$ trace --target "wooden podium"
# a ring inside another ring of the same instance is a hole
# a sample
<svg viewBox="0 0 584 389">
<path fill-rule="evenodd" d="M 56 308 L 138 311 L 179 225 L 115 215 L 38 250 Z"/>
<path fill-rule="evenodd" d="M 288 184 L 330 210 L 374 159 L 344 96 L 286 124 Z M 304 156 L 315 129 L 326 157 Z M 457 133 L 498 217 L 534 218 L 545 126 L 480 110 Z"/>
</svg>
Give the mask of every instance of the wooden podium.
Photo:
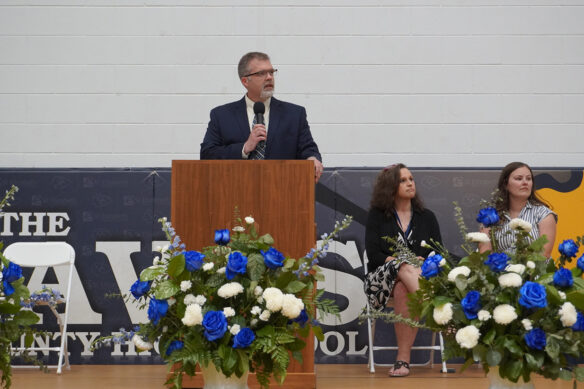
<svg viewBox="0 0 584 389">
<path fill-rule="evenodd" d="M 171 207 L 171 222 L 188 249 L 197 250 L 214 244 L 214 230 L 233 227 L 234 207 L 238 207 L 242 218 L 250 215 L 254 217 L 259 235 L 270 233 L 274 239 L 276 248 L 287 256 L 299 258 L 305 255 L 316 243 L 315 214 L 314 165 L 312 161 L 300 160 L 264 160 L 260 161 L 210 160 L 201 161 L 175 160 L 172 164 Z M 306 341 L 302 365 L 291 359 L 285 383 L 281 386 L 274 382 L 269 386 L 290 389 L 305 389 L 316 388 L 316 379 L 314 369 L 314 338 L 311 334 Z M 183 388 L 203 388 L 202 374 L 193 377 L 183 376 Z M 250 374 L 249 387 L 255 389 L 260 387 L 254 374 Z"/>
</svg>

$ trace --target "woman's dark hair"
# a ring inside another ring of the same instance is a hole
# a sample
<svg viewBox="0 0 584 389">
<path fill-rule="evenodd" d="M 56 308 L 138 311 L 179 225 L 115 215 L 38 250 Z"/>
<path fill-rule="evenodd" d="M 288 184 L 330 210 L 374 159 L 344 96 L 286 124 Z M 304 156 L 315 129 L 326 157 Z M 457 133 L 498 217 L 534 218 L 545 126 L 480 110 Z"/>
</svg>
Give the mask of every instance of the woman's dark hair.
<svg viewBox="0 0 584 389">
<path fill-rule="evenodd" d="M 387 167 L 382 170 L 377 177 L 373 191 L 371 202 L 371 207 L 377 208 L 383 211 L 387 216 L 391 216 L 394 208 L 395 198 L 398 192 L 401 178 L 401 169 L 408 167 L 402 163 L 398 163 Z M 412 205 L 414 209 L 420 210 L 424 209 L 423 203 L 419 197 L 416 190 L 416 194 L 412 201 Z"/>
<path fill-rule="evenodd" d="M 512 162 L 505 166 L 502 170 L 499 177 L 497 189 L 498 189 L 495 202 L 498 213 L 507 212 L 509 209 L 509 194 L 507 187 L 510 176 L 514 171 L 520 168 L 525 167 L 529 170 L 533 180 L 534 176 L 532 170 L 526 163 L 520 162 Z M 528 201 L 534 204 L 543 205 L 549 208 L 552 208 L 547 202 L 537 195 L 535 185 L 534 181 Z"/>
</svg>

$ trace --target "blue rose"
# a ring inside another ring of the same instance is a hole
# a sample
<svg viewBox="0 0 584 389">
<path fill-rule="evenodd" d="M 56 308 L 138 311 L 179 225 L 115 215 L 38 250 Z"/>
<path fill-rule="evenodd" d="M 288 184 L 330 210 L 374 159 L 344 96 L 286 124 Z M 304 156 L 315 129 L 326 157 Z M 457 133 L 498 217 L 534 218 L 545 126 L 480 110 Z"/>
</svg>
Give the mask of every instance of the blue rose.
<svg viewBox="0 0 584 389">
<path fill-rule="evenodd" d="M 547 306 L 547 296 L 546 291 L 544 286 L 535 282 L 527 281 L 520 289 L 520 293 L 519 304 L 527 308 L 542 308 Z"/>
<path fill-rule="evenodd" d="M 577 315 L 577 320 L 575 324 L 571 327 L 574 331 L 584 331 L 584 316 L 582 313 L 578 312 Z"/>
<path fill-rule="evenodd" d="M 3 289 L 5 296 L 9 296 L 13 294 L 15 291 L 11 284 L 8 282 L 4 280 L 3 281 Z"/>
<path fill-rule="evenodd" d="M 546 334 L 541 328 L 535 328 L 530 331 L 524 335 L 524 339 L 526 343 L 530 348 L 539 350 L 543 350 L 546 345 Z"/>
<path fill-rule="evenodd" d="M 461 304 L 464 312 L 466 316 L 469 320 L 477 318 L 477 312 L 481 309 L 480 298 L 480 292 L 473 290 L 467 293 L 465 297 L 461 300 Z"/>
<path fill-rule="evenodd" d="M 9 265 L 3 269 L 2 273 L 3 277 L 3 281 L 10 283 L 14 282 L 22 277 L 22 268 L 18 265 L 14 263 L 10 262 L 9 261 Z"/>
<path fill-rule="evenodd" d="M 138 280 L 131 286 L 130 291 L 135 298 L 138 299 L 146 294 L 150 289 L 152 281 L 142 281 Z"/>
<path fill-rule="evenodd" d="M 558 249 L 561 254 L 569 258 L 573 257 L 577 254 L 578 250 L 578 245 L 571 239 L 567 239 L 569 240 L 565 240 L 559 245 Z"/>
<path fill-rule="evenodd" d="M 275 269 L 283 266 L 283 263 L 285 259 L 284 255 L 273 247 L 266 252 L 260 251 L 263 256 L 265 265 L 271 269 Z"/>
<path fill-rule="evenodd" d="M 187 251 L 184 253 L 185 259 L 185 265 L 186 269 L 190 272 L 193 272 L 200 269 L 202 267 L 203 263 L 203 258 L 205 258 L 205 255 L 199 252 L 195 251 Z"/>
<path fill-rule="evenodd" d="M 228 280 L 232 280 L 236 274 L 245 274 L 247 265 L 247 258 L 239 252 L 234 252 L 229 255 L 225 273 Z"/>
<path fill-rule="evenodd" d="M 148 316 L 149 320 L 151 320 L 154 325 L 158 324 L 161 318 L 165 316 L 169 308 L 168 303 L 166 300 L 151 299 L 149 304 L 148 311 Z"/>
<path fill-rule="evenodd" d="M 230 239 L 230 233 L 228 229 L 221 229 L 219 230 L 215 230 L 215 243 L 219 245 L 226 245 L 229 243 Z"/>
<path fill-rule="evenodd" d="M 251 344 L 255 339 L 255 335 L 253 331 L 249 328 L 242 328 L 233 339 L 233 348 L 245 348 L 251 345 Z"/>
<path fill-rule="evenodd" d="M 491 271 L 496 272 L 500 272 L 504 270 L 507 266 L 508 262 L 510 258 L 507 254 L 503 253 L 491 253 L 488 257 L 484 264 L 490 267 Z"/>
<path fill-rule="evenodd" d="M 303 309 L 300 314 L 300 315 L 291 321 L 296 322 L 298 322 L 303 329 L 305 325 L 309 318 L 305 309 Z"/>
<path fill-rule="evenodd" d="M 476 220 L 480 223 L 487 227 L 497 224 L 499 220 L 499 216 L 497 211 L 495 208 L 491 207 L 486 207 L 488 208 L 481 209 L 478 214 Z"/>
<path fill-rule="evenodd" d="M 202 324 L 205 330 L 204 335 L 208 341 L 213 341 L 222 338 L 227 330 L 227 321 L 225 316 L 222 311 L 208 311 L 205 315 L 203 319 Z"/>
<path fill-rule="evenodd" d="M 184 342 L 176 340 L 175 340 L 171 342 L 166 350 L 166 355 L 169 356 L 173 352 L 182 349 L 184 346 Z"/>
<path fill-rule="evenodd" d="M 577 261 L 577 266 L 579 269 L 584 271 L 584 253 Z"/>
<path fill-rule="evenodd" d="M 440 263 L 443 259 L 441 255 L 436 254 L 427 258 L 423 263 L 421 267 L 421 275 L 427 279 L 436 276 L 441 270 Z"/>
<path fill-rule="evenodd" d="M 572 286 L 574 282 L 572 272 L 568 269 L 561 267 L 554 273 L 553 280 L 554 285 L 561 288 L 568 288 Z"/>
</svg>

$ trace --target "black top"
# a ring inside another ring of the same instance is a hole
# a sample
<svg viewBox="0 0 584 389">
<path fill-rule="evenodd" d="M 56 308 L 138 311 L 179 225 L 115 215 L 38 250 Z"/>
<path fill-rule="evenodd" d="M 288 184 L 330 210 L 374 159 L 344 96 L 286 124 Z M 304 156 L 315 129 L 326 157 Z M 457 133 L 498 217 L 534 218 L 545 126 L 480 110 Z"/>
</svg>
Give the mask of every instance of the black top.
<svg viewBox="0 0 584 389">
<path fill-rule="evenodd" d="M 418 256 L 425 258 L 433 250 L 419 246 L 423 239 L 430 244 L 430 239 L 442 243 L 439 225 L 435 216 L 429 209 L 419 210 L 414 210 L 410 224 L 409 232 L 407 238 L 400 228 L 395 216 L 387 217 L 382 209 L 376 208 L 371 208 L 368 215 L 365 238 L 366 251 L 369 262 L 368 271 L 372 272 L 378 267 L 384 264 L 387 256 L 394 256 L 395 251 L 393 246 L 381 238 L 386 236 L 396 239 L 401 235 L 411 251 Z"/>
</svg>

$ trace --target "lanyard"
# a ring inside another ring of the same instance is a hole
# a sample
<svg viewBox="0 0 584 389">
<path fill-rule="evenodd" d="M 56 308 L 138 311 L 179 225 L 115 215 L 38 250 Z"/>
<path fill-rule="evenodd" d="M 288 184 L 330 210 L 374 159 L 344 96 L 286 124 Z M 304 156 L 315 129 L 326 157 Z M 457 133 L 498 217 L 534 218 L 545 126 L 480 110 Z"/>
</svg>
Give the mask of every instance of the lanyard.
<svg viewBox="0 0 584 389">
<path fill-rule="evenodd" d="M 400 234 L 404 235 L 404 240 L 407 241 L 412 229 L 413 213 L 413 209 L 411 215 L 410 222 L 404 234 L 403 229 L 403 227 L 400 219 L 397 213 L 394 208 L 393 212 L 396 220 L 400 228 Z"/>
</svg>

